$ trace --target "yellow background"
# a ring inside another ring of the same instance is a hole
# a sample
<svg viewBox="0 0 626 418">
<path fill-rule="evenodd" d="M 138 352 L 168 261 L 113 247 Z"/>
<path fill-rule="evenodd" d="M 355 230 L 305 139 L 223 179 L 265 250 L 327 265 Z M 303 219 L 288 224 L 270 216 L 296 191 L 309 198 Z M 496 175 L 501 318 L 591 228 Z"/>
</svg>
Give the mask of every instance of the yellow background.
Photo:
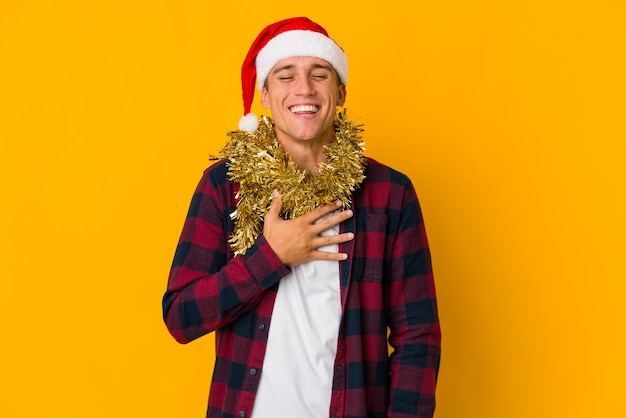
<svg viewBox="0 0 626 418">
<path fill-rule="evenodd" d="M 406 172 L 413 180 L 421 200 L 433 254 L 444 339 L 436 418 L 485 418 L 626 417 L 625 246 L 625 3 L 621 0 L 567 1 L 563 0 L 354 2 L 321 0 L 311 3 L 179 1 L 5 1 L 0 2 L 0 62 L 1 302 L 0 417 L 204 417 L 212 363 L 212 336 L 181 347 L 168 335 L 162 322 L 160 301 L 178 236 L 196 181 L 241 115 L 239 67 L 250 43 L 263 26 L 279 19 L 304 14 L 321 23 L 348 53 L 351 68 L 347 106 L 366 126 L 367 154 Z"/>
</svg>

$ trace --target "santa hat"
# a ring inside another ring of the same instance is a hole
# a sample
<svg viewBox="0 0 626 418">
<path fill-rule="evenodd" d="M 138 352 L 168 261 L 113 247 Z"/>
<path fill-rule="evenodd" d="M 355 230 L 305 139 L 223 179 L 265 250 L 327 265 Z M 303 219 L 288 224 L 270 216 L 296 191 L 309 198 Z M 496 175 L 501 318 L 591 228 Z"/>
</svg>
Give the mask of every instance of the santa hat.
<svg viewBox="0 0 626 418">
<path fill-rule="evenodd" d="M 348 73 L 347 57 L 343 51 L 329 36 L 324 28 L 305 17 L 298 17 L 280 21 L 268 26 L 260 33 L 251 46 L 242 66 L 242 92 L 244 108 L 244 114 L 239 123 L 239 129 L 248 132 L 254 132 L 258 126 L 258 117 L 250 112 L 254 96 L 255 82 L 258 81 L 257 88 L 261 93 L 270 71 L 277 62 L 290 57 L 305 56 L 323 59 L 332 65 L 337 72 L 342 83 L 346 85 Z"/>
</svg>

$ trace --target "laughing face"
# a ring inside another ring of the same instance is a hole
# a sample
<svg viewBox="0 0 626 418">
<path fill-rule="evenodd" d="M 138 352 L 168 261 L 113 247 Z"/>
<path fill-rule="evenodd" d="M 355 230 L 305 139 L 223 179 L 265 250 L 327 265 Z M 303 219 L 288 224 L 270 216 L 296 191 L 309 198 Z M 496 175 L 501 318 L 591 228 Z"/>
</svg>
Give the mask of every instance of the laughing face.
<svg viewBox="0 0 626 418">
<path fill-rule="evenodd" d="M 346 93 L 345 85 L 341 84 L 334 68 L 325 60 L 312 57 L 293 57 L 278 62 L 269 73 L 266 85 L 262 92 L 261 103 L 263 107 L 271 109 L 276 128 L 277 139 L 288 148 L 290 144 L 325 145 L 333 138 L 333 122 L 337 106 L 341 106 L 345 103 Z"/>
</svg>

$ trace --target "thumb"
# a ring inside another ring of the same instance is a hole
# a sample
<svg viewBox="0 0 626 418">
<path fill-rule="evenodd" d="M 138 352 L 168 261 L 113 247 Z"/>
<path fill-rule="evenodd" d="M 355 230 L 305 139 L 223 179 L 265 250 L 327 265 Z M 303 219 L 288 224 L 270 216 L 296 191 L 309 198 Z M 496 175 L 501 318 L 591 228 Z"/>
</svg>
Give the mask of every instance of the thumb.
<svg viewBox="0 0 626 418">
<path fill-rule="evenodd" d="M 271 205 L 266 215 L 266 219 L 269 218 L 275 219 L 278 218 L 282 207 L 282 198 L 280 194 L 276 189 L 272 193 L 272 200 Z"/>
</svg>

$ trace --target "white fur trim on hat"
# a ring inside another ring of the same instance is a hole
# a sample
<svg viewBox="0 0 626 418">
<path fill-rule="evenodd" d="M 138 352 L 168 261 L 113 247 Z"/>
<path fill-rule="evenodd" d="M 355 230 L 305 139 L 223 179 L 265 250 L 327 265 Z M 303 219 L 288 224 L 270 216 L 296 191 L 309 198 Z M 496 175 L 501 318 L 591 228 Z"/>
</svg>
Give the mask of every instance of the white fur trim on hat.
<svg viewBox="0 0 626 418">
<path fill-rule="evenodd" d="M 323 59 L 332 65 L 337 72 L 342 83 L 347 85 L 348 75 L 348 68 L 347 57 L 341 48 L 330 38 L 320 33 L 307 30 L 291 30 L 277 35 L 266 43 L 258 54 L 256 60 L 256 65 L 258 89 L 261 93 L 266 80 L 270 71 L 276 63 L 284 59 L 299 56 L 309 56 Z"/>
</svg>

